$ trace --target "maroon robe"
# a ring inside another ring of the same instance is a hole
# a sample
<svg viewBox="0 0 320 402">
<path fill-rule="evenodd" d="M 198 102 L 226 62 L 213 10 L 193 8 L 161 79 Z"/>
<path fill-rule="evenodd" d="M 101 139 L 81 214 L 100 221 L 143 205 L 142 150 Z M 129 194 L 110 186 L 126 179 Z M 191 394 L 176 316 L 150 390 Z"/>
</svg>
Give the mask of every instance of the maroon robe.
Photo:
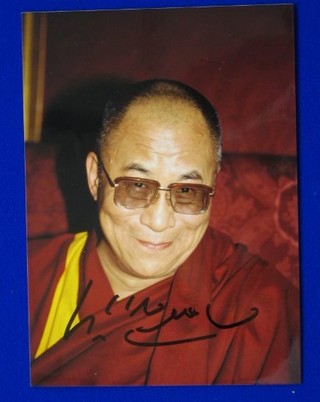
<svg viewBox="0 0 320 402">
<path fill-rule="evenodd" d="M 49 240 L 32 241 L 29 246 L 29 278 L 31 357 L 32 384 L 37 385 L 161 385 L 226 384 L 279 384 L 299 382 L 300 365 L 299 360 L 299 299 L 297 290 L 280 273 L 258 258 L 249 254 L 244 246 L 233 244 L 227 236 L 209 229 L 196 249 L 175 275 L 120 301 L 116 300 L 100 263 L 97 253 L 95 236 L 91 235 L 85 247 L 80 265 L 80 278 L 78 309 L 80 322 L 75 329 L 66 331 L 66 336 L 34 360 L 34 356 L 41 338 L 57 283 L 63 271 L 68 247 L 75 236 L 65 235 Z"/>
</svg>

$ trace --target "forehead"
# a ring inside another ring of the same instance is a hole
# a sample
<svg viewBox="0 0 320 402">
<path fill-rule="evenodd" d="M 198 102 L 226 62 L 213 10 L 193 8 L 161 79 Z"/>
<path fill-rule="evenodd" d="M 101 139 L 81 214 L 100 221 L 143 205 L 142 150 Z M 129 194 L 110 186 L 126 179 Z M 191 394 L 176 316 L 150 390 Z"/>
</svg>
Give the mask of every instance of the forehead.
<svg viewBox="0 0 320 402">
<path fill-rule="evenodd" d="M 110 160 L 120 162 L 129 159 L 156 160 L 162 163 L 195 164 L 215 165 L 215 145 L 206 122 L 200 111 L 195 107 L 184 101 L 164 98 L 149 100 L 144 100 L 130 106 L 120 122 L 110 133 L 106 143 L 106 155 Z"/>
</svg>

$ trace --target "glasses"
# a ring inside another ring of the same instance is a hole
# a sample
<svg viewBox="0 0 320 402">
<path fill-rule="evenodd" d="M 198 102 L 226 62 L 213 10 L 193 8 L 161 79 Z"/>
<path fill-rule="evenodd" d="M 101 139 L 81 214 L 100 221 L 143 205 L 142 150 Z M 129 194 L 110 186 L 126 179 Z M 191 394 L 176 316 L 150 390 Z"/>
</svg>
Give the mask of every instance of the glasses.
<svg viewBox="0 0 320 402">
<path fill-rule="evenodd" d="M 174 211 L 178 213 L 194 215 L 204 213 L 208 208 L 210 202 L 210 198 L 215 194 L 211 187 L 205 185 L 192 183 L 175 183 L 171 184 L 166 188 L 162 188 L 158 181 L 148 179 L 132 177 L 118 177 L 113 181 L 109 175 L 105 167 L 100 158 L 98 158 L 101 167 L 111 187 L 115 188 L 114 197 L 114 201 L 116 205 L 130 209 L 146 208 L 157 199 L 160 191 L 165 191 L 169 193 L 169 200 Z"/>
</svg>

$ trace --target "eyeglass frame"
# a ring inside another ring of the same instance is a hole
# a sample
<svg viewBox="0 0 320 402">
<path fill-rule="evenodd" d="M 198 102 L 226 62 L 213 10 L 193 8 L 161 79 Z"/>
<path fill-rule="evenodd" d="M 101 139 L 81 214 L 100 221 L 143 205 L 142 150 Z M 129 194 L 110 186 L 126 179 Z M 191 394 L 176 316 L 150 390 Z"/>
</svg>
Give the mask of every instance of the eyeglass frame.
<svg viewBox="0 0 320 402">
<path fill-rule="evenodd" d="M 143 207 L 129 208 L 116 202 L 116 191 L 114 194 L 114 200 L 115 204 L 124 208 L 129 209 L 141 209 L 149 207 L 158 196 L 160 191 L 165 191 L 169 192 L 169 198 L 170 204 L 174 212 L 186 215 L 199 215 L 205 213 L 209 207 L 210 203 L 210 200 L 215 194 L 214 188 L 203 184 L 195 183 L 191 183 L 192 187 L 200 188 L 211 192 L 206 194 L 207 201 L 203 209 L 196 213 L 185 213 L 176 211 L 171 199 L 171 189 L 176 185 L 180 186 L 185 184 L 186 188 L 190 186 L 190 184 L 184 183 L 171 183 L 167 188 L 163 188 L 159 182 L 155 180 L 135 177 L 125 176 L 120 176 L 113 180 L 111 178 L 103 162 L 101 156 L 97 155 L 98 160 L 98 164 L 101 165 L 103 171 L 106 177 L 108 182 L 111 187 L 116 189 L 119 185 L 120 181 L 129 179 L 138 182 L 146 182 L 153 183 L 157 184 L 157 189 L 155 194 L 147 205 Z"/>
</svg>

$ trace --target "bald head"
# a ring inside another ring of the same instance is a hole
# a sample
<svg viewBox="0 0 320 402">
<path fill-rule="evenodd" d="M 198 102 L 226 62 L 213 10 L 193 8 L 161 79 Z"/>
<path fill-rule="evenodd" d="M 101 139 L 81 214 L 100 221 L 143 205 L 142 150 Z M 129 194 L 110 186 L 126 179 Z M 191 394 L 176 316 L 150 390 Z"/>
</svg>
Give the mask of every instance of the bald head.
<svg viewBox="0 0 320 402">
<path fill-rule="evenodd" d="M 207 128 L 207 132 L 210 137 L 212 144 L 212 148 L 216 164 L 219 164 L 221 159 L 221 132 L 219 119 L 217 113 L 214 108 L 204 96 L 192 88 L 186 85 L 175 81 L 165 80 L 150 80 L 131 85 L 127 90 L 116 93 L 106 106 L 103 127 L 100 133 L 97 143 L 97 151 L 100 153 L 108 148 L 115 138 L 113 134 L 117 132 L 117 128 L 126 115 L 138 105 L 143 105 L 147 106 L 145 115 L 145 119 L 148 119 L 148 113 L 152 113 L 153 120 L 156 114 L 157 118 L 162 120 L 166 119 L 168 124 L 174 124 L 176 119 L 190 120 L 190 114 L 188 111 L 193 110 L 192 117 L 203 121 Z M 181 133 L 181 141 L 184 141 L 184 133 Z M 135 116 L 131 112 L 129 116 Z M 130 135 L 129 131 L 126 135 Z"/>
</svg>

